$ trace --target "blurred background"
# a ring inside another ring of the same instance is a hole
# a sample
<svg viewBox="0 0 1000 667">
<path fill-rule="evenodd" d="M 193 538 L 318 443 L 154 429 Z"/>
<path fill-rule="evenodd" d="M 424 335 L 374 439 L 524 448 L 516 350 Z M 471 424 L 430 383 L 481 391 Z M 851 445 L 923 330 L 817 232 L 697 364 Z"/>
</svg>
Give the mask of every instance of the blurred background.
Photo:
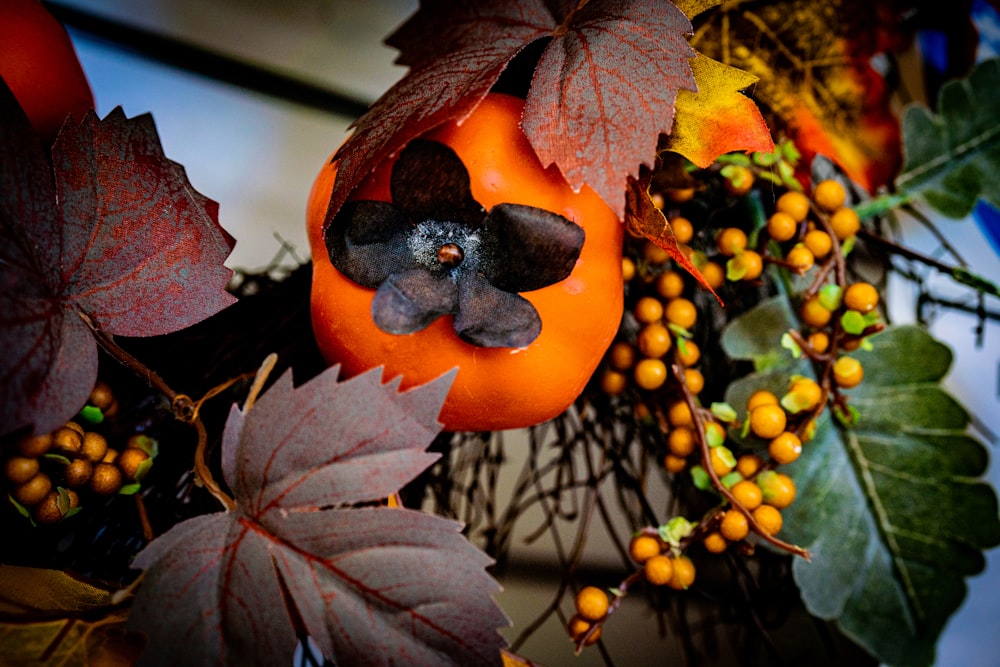
<svg viewBox="0 0 1000 667">
<path fill-rule="evenodd" d="M 415 0 L 61 0 L 51 7 L 117 22 L 288 76 L 327 92 L 325 110 L 225 83 L 149 57 L 97 35 L 82 23 L 70 32 L 94 92 L 100 117 L 120 105 L 128 116 L 152 113 L 167 157 L 184 165 L 194 188 L 220 203 L 220 222 L 238 241 L 228 265 L 255 272 L 277 261 L 290 265 L 309 256 L 304 226 L 305 203 L 313 181 L 322 164 L 347 136 L 349 125 L 363 109 L 405 73 L 391 63 L 396 54 L 381 41 L 418 7 Z M 949 310 L 933 320 L 930 331 L 955 349 L 955 363 L 946 385 L 980 420 L 980 438 L 995 441 L 1000 429 L 1000 323 L 989 321 L 982 332 L 974 315 Z M 1000 551 L 991 551 L 986 573 L 969 580 L 970 593 L 962 609 L 953 617 L 939 645 L 938 666 L 1000 666 L 1000 652 L 992 637 L 1000 614 Z M 530 550 L 531 576 L 507 578 L 500 602 L 517 625 L 524 626 L 550 600 L 560 575 L 554 565 L 546 581 L 546 545 L 536 545 Z M 978 274 L 1000 281 L 1000 262 L 990 234 L 997 222 L 941 220 L 941 229 Z M 553 623 L 523 649 L 525 655 L 546 665 L 565 664 L 571 653 L 563 629 Z M 914 289 L 900 279 L 890 285 L 889 313 L 897 323 L 914 320 Z M 605 635 L 613 655 L 629 646 L 628 623 L 645 621 L 641 598 Z M 931 256 L 939 251 L 937 242 L 922 226 L 904 225 L 903 242 Z M 941 294 L 967 299 L 967 290 L 957 289 L 947 280 L 930 274 L 927 279 Z M 633 646 L 636 662 L 670 662 L 661 645 L 651 654 Z M 591 651 L 571 661 L 575 665 L 602 664 L 598 653 Z M 993 485 L 1000 485 L 1000 466 L 990 467 Z M 989 444 L 991 454 L 996 458 L 996 444 Z"/>
</svg>

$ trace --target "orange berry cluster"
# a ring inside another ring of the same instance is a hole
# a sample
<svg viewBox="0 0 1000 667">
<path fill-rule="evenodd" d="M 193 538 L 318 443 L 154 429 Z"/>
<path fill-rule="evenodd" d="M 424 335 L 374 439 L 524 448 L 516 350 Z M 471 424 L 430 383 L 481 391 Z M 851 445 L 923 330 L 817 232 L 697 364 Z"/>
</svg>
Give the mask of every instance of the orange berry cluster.
<svg viewBox="0 0 1000 667">
<path fill-rule="evenodd" d="M 130 437 L 121 451 L 110 447 L 107 438 L 99 432 L 86 430 L 78 421 L 70 421 L 53 432 L 22 437 L 10 448 L 3 460 L 4 479 L 9 487 L 9 498 L 18 510 L 37 524 L 50 524 L 58 522 L 79 511 L 81 502 L 80 493 L 88 493 L 94 496 L 109 496 L 138 483 L 151 466 L 156 444 L 148 437 L 137 434 Z M 91 394 L 87 407 L 97 409 L 105 416 L 112 416 L 117 411 L 117 404 L 107 384 L 98 382 Z"/>
</svg>

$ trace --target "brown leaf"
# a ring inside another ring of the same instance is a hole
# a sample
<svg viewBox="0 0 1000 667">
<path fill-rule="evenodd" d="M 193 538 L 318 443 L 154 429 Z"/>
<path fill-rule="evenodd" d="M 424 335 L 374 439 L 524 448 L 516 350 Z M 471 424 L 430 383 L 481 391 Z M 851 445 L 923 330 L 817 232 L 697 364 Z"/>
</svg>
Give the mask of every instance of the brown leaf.
<svg viewBox="0 0 1000 667">
<path fill-rule="evenodd" d="M 449 665 L 499 664 L 504 641 L 496 630 L 507 621 L 491 597 L 498 587 L 484 570 L 490 559 L 463 538 L 456 523 L 424 512 L 369 504 L 396 492 L 438 458 L 425 450 L 441 427 L 435 420 L 451 382 L 448 376 L 400 394 L 399 379 L 383 385 L 380 368 L 338 383 L 336 366 L 295 389 L 287 372 L 248 411 L 232 410 L 223 435 L 221 468 L 237 504 L 235 511 L 202 516 L 178 524 L 146 547 L 134 562 L 146 571 L 129 623 L 147 635 L 150 647 L 143 659 L 152 665 L 211 664 L 290 665 L 298 636 L 308 634 L 337 665 L 438 664 Z"/>
<path fill-rule="evenodd" d="M 125 623 L 128 610 L 113 599 L 115 589 L 79 578 L 63 571 L 4 565 L 0 565 L 0 664 L 12 666 L 81 666 L 98 665 L 123 667 L 135 664 L 142 645 L 140 636 L 126 632 Z"/>
<path fill-rule="evenodd" d="M 644 169 L 638 179 L 629 179 L 629 186 L 626 192 L 626 223 L 637 233 L 645 237 L 667 252 L 675 261 L 716 297 L 720 305 L 724 305 L 721 299 L 677 242 L 676 238 L 670 225 L 663 213 L 653 203 L 648 191 L 652 172 Z"/>
</svg>

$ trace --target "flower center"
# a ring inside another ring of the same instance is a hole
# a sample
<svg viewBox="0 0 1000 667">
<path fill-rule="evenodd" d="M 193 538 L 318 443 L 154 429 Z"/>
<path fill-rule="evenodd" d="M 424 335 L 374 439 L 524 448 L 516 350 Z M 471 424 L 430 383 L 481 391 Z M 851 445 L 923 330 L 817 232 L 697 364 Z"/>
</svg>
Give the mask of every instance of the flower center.
<svg viewBox="0 0 1000 667">
<path fill-rule="evenodd" d="M 454 268 L 461 264 L 464 259 L 465 255 L 464 251 L 461 246 L 455 243 L 445 243 L 438 248 L 437 253 L 437 260 L 444 268 Z"/>
</svg>

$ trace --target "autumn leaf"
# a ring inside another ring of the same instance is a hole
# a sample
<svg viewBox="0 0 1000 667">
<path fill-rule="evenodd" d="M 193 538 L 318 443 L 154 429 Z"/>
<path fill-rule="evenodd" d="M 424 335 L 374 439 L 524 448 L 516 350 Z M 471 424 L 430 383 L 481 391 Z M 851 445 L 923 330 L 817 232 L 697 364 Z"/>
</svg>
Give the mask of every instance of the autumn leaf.
<svg viewBox="0 0 1000 667">
<path fill-rule="evenodd" d="M 835 161 L 853 181 L 871 191 L 892 181 L 900 164 L 900 143 L 898 122 L 890 107 L 891 88 L 872 64 L 875 56 L 903 39 L 889 1 L 838 0 L 817 3 L 806 0 L 787 0 L 776 2 L 727 3 L 698 17 L 693 45 L 702 53 L 760 78 L 753 90 L 754 97 L 775 119 L 771 124 L 790 133 L 807 162 L 819 153 Z"/>
<path fill-rule="evenodd" d="M 100 121 L 92 112 L 79 123 L 68 122 L 47 154 L 6 85 L 0 85 L 0 343 L 5 351 L 0 364 L 0 433 L 33 424 L 37 432 L 47 432 L 71 418 L 84 403 L 97 378 L 97 347 L 84 317 L 111 335 L 148 336 L 176 331 L 207 318 L 235 300 L 224 289 L 232 272 L 222 264 L 232 248 L 232 240 L 217 224 L 217 205 L 192 188 L 182 167 L 164 156 L 150 115 L 127 119 L 119 108 Z"/>
<path fill-rule="evenodd" d="M 439 0 L 426 3 L 386 42 L 402 51 L 397 62 L 410 67 L 408 74 L 381 97 L 356 124 L 354 133 L 335 155 L 340 164 L 329 210 L 336 211 L 357 183 L 377 165 L 414 138 L 449 120 L 467 116 L 487 93 L 511 60 L 527 46 L 539 40 L 548 40 L 535 70 L 523 120 L 524 131 L 543 164 L 555 163 L 572 186 L 590 185 L 620 216 L 624 209 L 623 187 L 627 176 L 636 174 L 640 163 L 652 163 L 659 135 L 670 131 L 674 116 L 674 101 L 678 90 L 696 88 L 688 61 L 694 54 L 684 36 L 690 33 L 690 22 L 669 0 L 596 0 L 586 3 L 531 0 L 515 3 L 500 1 L 470 3 Z"/>
<path fill-rule="evenodd" d="M 722 154 L 737 151 L 773 152 L 774 145 L 770 130 L 755 103 L 740 92 L 756 83 L 757 77 L 699 54 L 690 62 L 698 88 L 698 92 L 679 90 L 676 101 L 676 118 L 672 129 L 662 148 L 682 154 L 698 167 L 707 168 Z"/>
<path fill-rule="evenodd" d="M 126 632 L 125 624 L 128 608 L 114 598 L 115 589 L 96 582 L 87 581 L 62 571 L 0 564 L 0 663 L 11 667 L 89 665 L 133 665 L 141 648 L 141 637 Z"/>
<path fill-rule="evenodd" d="M 460 535 L 458 524 L 417 510 L 355 506 L 391 496 L 438 457 L 424 451 L 441 426 L 435 421 L 453 375 L 399 394 L 399 379 L 382 386 L 379 368 L 338 384 L 336 366 L 296 390 L 287 372 L 248 412 L 232 408 L 223 437 L 221 467 L 238 506 L 234 511 L 199 517 L 180 523 L 137 555 L 135 566 L 146 570 L 129 625 L 148 635 L 148 664 L 290 665 L 298 636 L 307 633 L 336 665 L 445 664 L 463 665 L 500 664 L 504 642 L 496 629 L 508 622 L 490 597 L 499 587 L 484 571 L 489 559 Z"/>
<path fill-rule="evenodd" d="M 692 275 L 698 282 L 712 293 L 722 306 L 722 301 L 700 271 L 692 262 L 689 256 L 679 244 L 669 223 L 661 210 L 654 205 L 648 191 L 652 172 L 644 169 L 639 179 L 630 179 L 626 195 L 626 222 L 634 232 L 645 237 L 667 252 L 678 264 Z"/>
</svg>

